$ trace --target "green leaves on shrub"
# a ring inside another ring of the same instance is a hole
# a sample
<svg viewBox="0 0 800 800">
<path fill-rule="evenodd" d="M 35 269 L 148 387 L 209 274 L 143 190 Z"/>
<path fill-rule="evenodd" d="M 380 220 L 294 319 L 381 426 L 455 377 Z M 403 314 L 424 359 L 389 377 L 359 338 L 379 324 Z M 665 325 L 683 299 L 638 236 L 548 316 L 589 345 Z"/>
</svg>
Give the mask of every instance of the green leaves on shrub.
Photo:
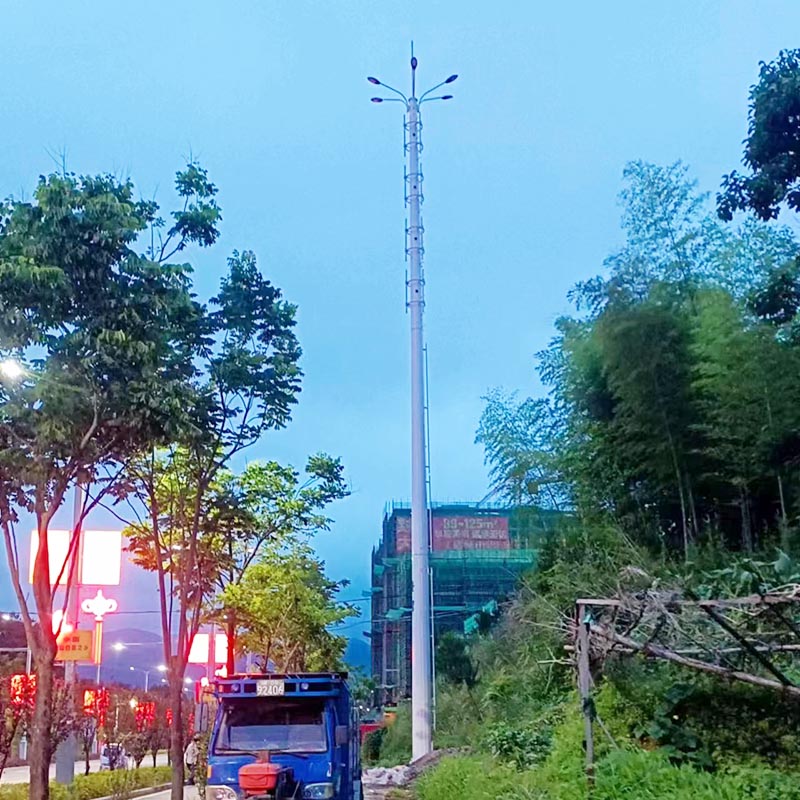
<svg viewBox="0 0 800 800">
<path fill-rule="evenodd" d="M 110 797 L 122 799 L 129 797 L 130 793 L 138 789 L 168 784 L 171 780 L 172 772 L 170 767 L 157 767 L 132 770 L 119 770 L 93 773 L 87 776 L 81 775 L 76 777 L 75 782 L 68 787 L 53 782 L 50 787 L 50 800 L 94 800 L 101 797 Z M 28 800 L 28 784 L 11 784 L 0 786 L 0 800 Z"/>
<path fill-rule="evenodd" d="M 553 737 L 552 730 L 546 727 L 536 730 L 514 727 L 504 723 L 498 723 L 490 728 L 485 737 L 485 743 L 491 754 L 501 761 L 515 766 L 519 770 L 528 769 L 542 762 L 550 752 Z"/>
</svg>

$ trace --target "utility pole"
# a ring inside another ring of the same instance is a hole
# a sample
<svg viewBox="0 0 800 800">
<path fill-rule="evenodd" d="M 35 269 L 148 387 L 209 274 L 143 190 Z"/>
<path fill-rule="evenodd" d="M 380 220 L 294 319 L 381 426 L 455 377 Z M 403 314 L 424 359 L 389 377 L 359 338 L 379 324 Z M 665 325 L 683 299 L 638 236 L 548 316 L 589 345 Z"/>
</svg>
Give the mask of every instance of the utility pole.
<svg viewBox="0 0 800 800">
<path fill-rule="evenodd" d="M 437 89 L 456 80 L 457 75 L 452 75 L 416 98 L 416 71 L 419 61 L 414 57 L 412 44 L 410 97 L 373 77 L 368 78 L 368 82 L 386 89 L 398 97 L 372 97 L 372 103 L 402 102 L 405 110 L 404 125 L 404 139 L 406 163 L 405 198 L 408 215 L 406 230 L 406 255 L 409 266 L 407 285 L 407 304 L 410 315 L 411 353 L 411 425 L 412 481 L 411 545 L 412 555 L 412 756 L 414 761 L 432 751 L 431 701 L 432 695 L 431 596 L 429 582 L 429 558 L 430 548 L 426 483 L 425 380 L 423 318 L 424 311 L 423 228 L 421 212 L 423 178 L 420 165 L 422 146 L 420 107 L 424 102 L 452 99 L 452 95 L 430 96 Z"/>
</svg>

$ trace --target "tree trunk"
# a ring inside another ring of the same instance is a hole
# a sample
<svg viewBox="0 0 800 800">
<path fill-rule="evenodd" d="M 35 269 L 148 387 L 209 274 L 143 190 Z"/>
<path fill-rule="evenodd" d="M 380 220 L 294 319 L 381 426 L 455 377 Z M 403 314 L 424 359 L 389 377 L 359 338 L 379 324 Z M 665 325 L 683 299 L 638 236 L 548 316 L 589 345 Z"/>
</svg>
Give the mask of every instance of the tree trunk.
<svg viewBox="0 0 800 800">
<path fill-rule="evenodd" d="M 172 724 L 170 732 L 170 757 L 172 769 L 171 794 L 171 800 L 183 800 L 184 794 L 184 753 L 182 707 L 182 691 L 183 685 L 175 669 L 170 675 L 169 692 L 170 705 L 172 712 Z"/>
<path fill-rule="evenodd" d="M 744 487 L 740 487 L 740 503 L 742 530 L 742 546 L 747 553 L 752 553 L 754 545 L 753 540 L 750 514 L 748 493 Z"/>
<path fill-rule="evenodd" d="M 778 490 L 781 515 L 781 521 L 784 527 L 786 526 L 788 522 L 783 484 L 781 476 L 779 472 L 776 477 L 777 481 Z"/>
<path fill-rule="evenodd" d="M 49 773 L 52 750 L 51 736 L 53 677 L 53 658 L 46 653 L 36 658 L 36 687 L 34 708 L 28 754 L 30 776 L 29 781 L 29 800 L 49 800 Z"/>
<path fill-rule="evenodd" d="M 232 612 L 228 612 L 227 626 L 227 656 L 226 671 L 228 676 L 232 676 L 235 672 L 235 646 L 236 624 Z"/>
<path fill-rule="evenodd" d="M 678 491 L 681 510 L 681 516 L 683 539 L 684 559 L 688 564 L 689 556 L 690 536 L 688 526 L 687 513 L 685 495 L 683 484 L 682 475 L 676 461 L 675 466 L 676 476 L 676 480 Z"/>
<path fill-rule="evenodd" d="M 694 540 L 698 540 L 700 534 L 700 530 L 698 522 L 696 506 L 690 477 L 687 475 L 686 481 L 687 487 L 690 511 L 692 520 L 693 534 Z"/>
</svg>

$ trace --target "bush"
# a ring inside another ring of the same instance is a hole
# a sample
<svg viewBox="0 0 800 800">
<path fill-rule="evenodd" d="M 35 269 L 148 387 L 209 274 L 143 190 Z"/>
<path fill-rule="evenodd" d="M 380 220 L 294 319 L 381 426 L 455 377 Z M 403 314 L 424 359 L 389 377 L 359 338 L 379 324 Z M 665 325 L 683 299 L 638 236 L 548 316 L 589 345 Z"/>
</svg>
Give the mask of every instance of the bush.
<svg viewBox="0 0 800 800">
<path fill-rule="evenodd" d="M 386 727 L 386 732 L 381 743 L 379 765 L 392 766 L 406 763 L 410 760 L 412 753 L 412 739 L 410 706 L 407 702 L 398 706 L 396 720 Z"/>
<path fill-rule="evenodd" d="M 79 775 L 69 787 L 54 783 L 50 785 L 50 800 L 92 800 L 96 798 L 109 796 L 122 799 L 127 797 L 135 790 L 170 783 L 172 774 L 170 767 L 157 767 L 132 770 L 118 770 L 94 773 L 87 776 Z M 28 784 L 13 784 L 0 786 L 0 800 L 28 800 Z"/>
<path fill-rule="evenodd" d="M 377 764 L 380 760 L 383 741 L 386 735 L 386 728 L 383 727 L 370 732 L 366 736 L 362 748 L 362 759 L 366 765 L 371 765 Z"/>
<path fill-rule="evenodd" d="M 481 727 L 484 721 L 480 705 L 478 692 L 463 685 L 453 685 L 438 680 L 436 700 L 436 729 L 434 733 L 435 746 L 440 749 L 449 748 L 458 748 L 474 744 L 481 737 Z"/>
<path fill-rule="evenodd" d="M 765 767 L 733 770 L 715 774 L 696 770 L 687 765 L 673 765 L 663 753 L 617 749 L 596 764 L 596 784 L 590 800 L 676 800 L 681 797 L 697 800 L 800 800 L 800 783 L 795 776 L 783 774 Z M 586 778 L 580 765 L 581 756 L 577 758 L 548 764 L 548 768 L 519 772 L 485 757 L 453 758 L 442 761 L 440 765 L 420 779 L 418 787 L 419 800 L 561 800 L 589 800 Z"/>
<path fill-rule="evenodd" d="M 488 730 L 485 736 L 485 743 L 491 754 L 501 761 L 513 765 L 519 770 L 528 769 L 542 762 L 549 753 L 552 743 L 552 730 L 546 727 L 536 730 L 528 728 L 521 728 L 502 723 L 497 723 Z"/>
<path fill-rule="evenodd" d="M 417 787 L 419 800 L 501 800 L 517 800 L 527 796 L 519 793 L 524 787 L 520 774 L 509 768 L 499 766 L 485 757 L 445 758 L 435 769 L 421 777 Z"/>
</svg>

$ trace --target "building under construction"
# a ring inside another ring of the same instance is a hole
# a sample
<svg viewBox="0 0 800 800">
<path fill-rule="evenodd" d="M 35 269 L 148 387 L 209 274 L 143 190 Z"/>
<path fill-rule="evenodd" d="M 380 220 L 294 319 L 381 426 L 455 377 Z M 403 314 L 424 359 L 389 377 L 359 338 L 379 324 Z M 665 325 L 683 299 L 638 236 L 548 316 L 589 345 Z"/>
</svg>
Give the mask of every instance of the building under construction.
<svg viewBox="0 0 800 800">
<path fill-rule="evenodd" d="M 513 592 L 521 575 L 534 567 L 542 538 L 554 525 L 557 513 L 529 507 L 511 508 L 482 503 L 433 503 L 429 513 L 431 556 L 433 633 L 435 638 L 447 631 L 465 632 L 476 614 L 494 607 Z M 373 676 L 385 701 L 395 701 L 411 695 L 411 514 L 409 504 L 391 503 L 384 512 L 382 540 L 372 553 L 372 623 L 370 632 Z"/>
</svg>

